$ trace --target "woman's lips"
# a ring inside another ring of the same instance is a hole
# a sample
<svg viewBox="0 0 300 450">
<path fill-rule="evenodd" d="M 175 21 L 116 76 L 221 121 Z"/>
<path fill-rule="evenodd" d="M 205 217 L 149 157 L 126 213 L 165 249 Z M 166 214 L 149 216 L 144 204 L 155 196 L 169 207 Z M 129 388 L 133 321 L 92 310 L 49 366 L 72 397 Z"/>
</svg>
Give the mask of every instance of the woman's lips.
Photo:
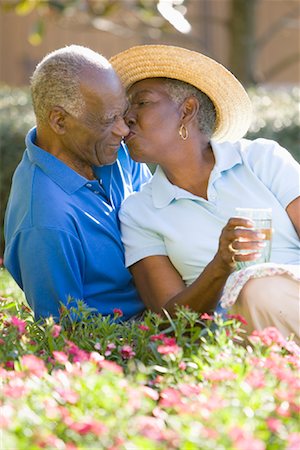
<svg viewBox="0 0 300 450">
<path fill-rule="evenodd" d="M 129 133 L 124 139 L 126 143 L 136 134 L 134 132 L 130 131 Z"/>
</svg>

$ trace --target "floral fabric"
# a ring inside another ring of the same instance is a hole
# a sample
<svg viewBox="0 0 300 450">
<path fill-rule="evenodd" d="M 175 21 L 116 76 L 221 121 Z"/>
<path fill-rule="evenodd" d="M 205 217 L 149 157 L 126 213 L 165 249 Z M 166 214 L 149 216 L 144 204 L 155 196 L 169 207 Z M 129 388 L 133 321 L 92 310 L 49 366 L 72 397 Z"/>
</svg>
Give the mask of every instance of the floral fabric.
<svg viewBox="0 0 300 450">
<path fill-rule="evenodd" d="M 243 287 L 249 279 L 254 278 L 258 278 L 270 276 L 280 275 L 284 275 L 288 276 L 297 281 L 300 281 L 300 265 L 293 265 L 270 263 L 259 264 L 250 266 L 244 269 L 232 273 L 228 279 L 223 292 L 220 302 L 223 308 L 228 308 L 232 306 L 236 301 Z"/>
</svg>

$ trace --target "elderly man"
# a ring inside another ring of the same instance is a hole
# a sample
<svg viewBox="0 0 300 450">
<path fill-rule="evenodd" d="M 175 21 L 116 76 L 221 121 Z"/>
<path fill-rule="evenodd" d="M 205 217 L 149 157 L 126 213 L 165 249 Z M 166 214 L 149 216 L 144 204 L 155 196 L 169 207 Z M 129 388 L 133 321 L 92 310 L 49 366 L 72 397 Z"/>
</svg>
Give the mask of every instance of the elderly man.
<svg viewBox="0 0 300 450">
<path fill-rule="evenodd" d="M 15 172 L 5 220 L 5 234 L 6 246 L 4 258 L 5 266 L 25 293 L 27 301 L 34 311 L 36 319 L 52 315 L 57 321 L 61 304 L 76 305 L 77 300 L 82 300 L 90 307 L 105 315 L 113 314 L 115 307 L 123 311 L 124 319 L 128 319 L 142 312 L 145 308 L 134 287 L 130 273 L 125 267 L 117 213 L 122 200 L 130 193 L 139 189 L 142 183 L 149 179 L 150 174 L 146 166 L 133 162 L 128 155 L 126 147 L 120 144 L 123 136 L 127 135 L 129 130 L 123 119 L 127 107 L 125 93 L 118 77 L 108 61 L 101 55 L 85 47 L 72 45 L 50 53 L 37 65 L 31 80 L 32 98 L 37 127 L 30 130 L 26 138 L 26 148 L 23 158 Z"/>
</svg>

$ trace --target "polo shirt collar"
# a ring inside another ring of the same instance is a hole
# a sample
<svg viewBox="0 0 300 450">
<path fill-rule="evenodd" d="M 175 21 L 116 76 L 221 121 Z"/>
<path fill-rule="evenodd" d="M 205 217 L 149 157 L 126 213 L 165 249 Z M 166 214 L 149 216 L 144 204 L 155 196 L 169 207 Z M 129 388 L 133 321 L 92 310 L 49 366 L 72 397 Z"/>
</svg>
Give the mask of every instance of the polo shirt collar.
<svg viewBox="0 0 300 450">
<path fill-rule="evenodd" d="M 67 193 L 72 194 L 87 184 L 88 180 L 76 172 L 56 157 L 46 151 L 35 145 L 36 135 L 36 127 L 33 127 L 28 133 L 26 137 L 26 143 L 28 154 L 30 161 L 38 166 L 41 170 Z"/>
<path fill-rule="evenodd" d="M 182 197 L 180 194 L 183 190 L 172 184 L 168 179 L 160 166 L 158 166 L 151 180 L 152 188 L 152 197 L 154 206 L 158 208 L 162 208 L 168 205 L 175 199 Z M 216 162 L 212 172 L 214 180 L 219 177 L 221 172 L 228 170 L 235 166 L 237 164 L 242 164 L 242 159 L 239 150 L 238 143 L 233 144 L 228 142 L 222 143 L 218 143 L 211 141 L 212 148 Z M 187 192 L 186 192 L 185 198 L 199 198 L 192 194 Z"/>
<path fill-rule="evenodd" d="M 212 140 L 211 143 L 212 148 L 215 158 L 215 165 L 213 171 L 223 172 L 232 168 L 236 165 L 242 163 L 242 160 L 239 149 L 240 149 L 240 142 L 238 141 L 234 143 L 230 142 L 226 142 L 218 143 Z"/>
</svg>

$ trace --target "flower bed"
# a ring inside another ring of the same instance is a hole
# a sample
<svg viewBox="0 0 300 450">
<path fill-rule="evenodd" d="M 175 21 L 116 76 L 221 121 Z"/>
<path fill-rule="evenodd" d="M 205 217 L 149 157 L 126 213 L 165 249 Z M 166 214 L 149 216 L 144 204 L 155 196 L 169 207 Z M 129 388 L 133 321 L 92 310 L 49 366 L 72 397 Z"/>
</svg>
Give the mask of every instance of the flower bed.
<svg viewBox="0 0 300 450">
<path fill-rule="evenodd" d="M 143 322 L 121 323 L 121 311 L 116 310 L 112 320 L 94 316 L 80 303 L 81 322 L 74 320 L 75 311 L 63 310 L 61 323 L 56 324 L 50 319 L 43 323 L 35 323 L 28 308 L 15 299 L 15 291 L 2 289 L 0 328 L 0 370 L 2 382 L 0 397 L 0 421 L 4 449 L 108 449 L 112 450 L 227 449 L 247 450 L 280 449 L 296 450 L 300 449 L 299 416 L 299 347 L 291 340 L 285 341 L 274 327 L 255 333 L 247 340 L 242 333 L 243 317 L 229 316 L 223 319 L 219 316 L 199 315 L 187 309 L 178 309 L 176 318 L 148 313 Z"/>
</svg>

